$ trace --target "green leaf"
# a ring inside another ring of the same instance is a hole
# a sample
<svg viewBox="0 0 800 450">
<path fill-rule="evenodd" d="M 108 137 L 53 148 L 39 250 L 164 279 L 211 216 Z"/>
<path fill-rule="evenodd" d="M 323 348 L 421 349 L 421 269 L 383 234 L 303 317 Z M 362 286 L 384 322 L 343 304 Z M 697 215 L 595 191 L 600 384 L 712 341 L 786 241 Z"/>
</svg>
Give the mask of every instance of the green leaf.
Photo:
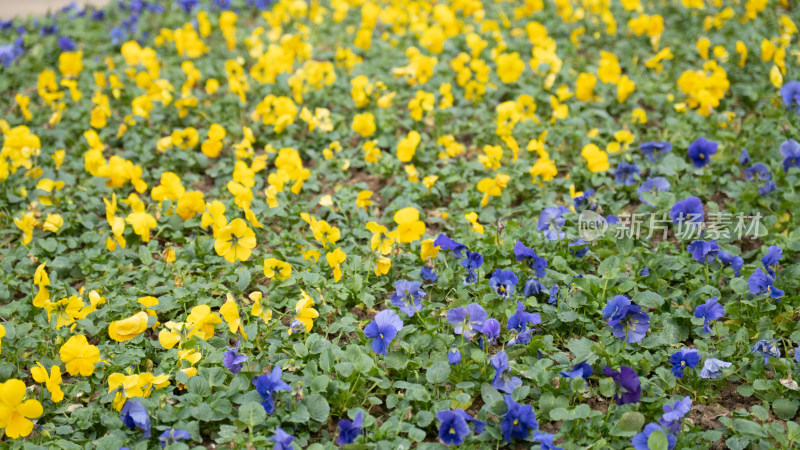
<svg viewBox="0 0 800 450">
<path fill-rule="evenodd" d="M 238 280 L 237 278 L 236 287 L 239 292 L 244 292 L 250 284 L 251 280 L 251 276 L 249 271 L 245 268 L 241 268 L 237 270 Z"/>
<path fill-rule="evenodd" d="M 303 358 L 308 355 L 308 350 L 306 346 L 302 343 L 300 342 L 295 342 L 292 347 L 295 353 L 298 357 Z"/>
<path fill-rule="evenodd" d="M 754 391 L 753 386 L 749 385 L 741 385 L 737 387 L 737 392 L 741 395 L 745 397 L 749 397 L 753 395 Z"/>
<path fill-rule="evenodd" d="M 417 413 L 415 417 L 415 421 L 418 426 L 424 428 L 431 424 L 433 422 L 434 416 L 430 411 L 422 410 Z"/>
<path fill-rule="evenodd" d="M 578 319 L 578 314 L 573 311 L 569 310 L 565 311 L 561 311 L 557 313 L 557 316 L 559 320 L 566 323 L 573 322 Z"/>
<path fill-rule="evenodd" d="M 800 442 L 800 425 L 793 421 L 787 421 L 786 426 L 787 424 L 787 436 L 790 441 L 795 442 Z"/>
<path fill-rule="evenodd" d="M 451 371 L 449 363 L 443 361 L 439 361 L 432 364 L 428 369 L 426 373 L 426 379 L 429 383 L 434 384 L 445 383 L 448 379 Z"/>
<path fill-rule="evenodd" d="M 259 403 L 253 402 L 249 402 L 239 406 L 239 420 L 248 425 L 248 427 L 252 428 L 265 421 L 267 416 L 263 406 Z"/>
<path fill-rule="evenodd" d="M 491 407 L 498 403 L 503 401 L 503 396 L 493 387 L 487 383 L 483 383 L 481 387 L 481 394 L 483 402 Z"/>
<path fill-rule="evenodd" d="M 751 408 L 751 414 L 757 418 L 762 421 L 765 421 L 769 419 L 769 413 L 766 409 L 759 405 L 753 405 Z"/>
<path fill-rule="evenodd" d="M 189 393 L 196 394 L 201 397 L 205 398 L 211 395 L 211 390 L 208 381 L 203 377 L 195 376 L 190 378 L 187 385 Z"/>
<path fill-rule="evenodd" d="M 571 420 L 584 419 L 603 414 L 598 411 L 593 410 L 586 404 L 580 404 L 574 408 L 568 409 L 561 407 L 555 408 L 550 411 L 550 417 L 554 420 L 565 420 L 563 421 Z"/>
<path fill-rule="evenodd" d="M 780 418 L 786 421 L 789 421 L 794 418 L 800 405 L 800 404 L 797 400 L 784 398 L 781 398 L 776 400 L 772 403 L 772 407 L 776 415 Z"/>
<path fill-rule="evenodd" d="M 301 403 L 302 404 L 298 404 L 297 409 L 289 416 L 288 420 L 291 422 L 300 424 L 305 423 L 309 421 L 311 417 L 308 409 L 306 405 Z"/>
<path fill-rule="evenodd" d="M 745 279 L 737 277 L 731 280 L 730 285 L 732 290 L 736 293 L 742 295 L 746 294 L 749 290 L 749 287 Z"/>
<path fill-rule="evenodd" d="M 645 416 L 637 411 L 628 411 L 623 414 L 618 422 L 618 426 L 620 430 L 627 431 L 632 431 L 637 432 L 643 428 L 645 420 Z"/>
<path fill-rule="evenodd" d="M 327 422 L 330 411 L 330 407 L 326 399 L 321 395 L 316 393 L 308 396 L 305 400 L 310 417 L 314 420 L 321 423 Z"/>
<path fill-rule="evenodd" d="M 729 450 L 744 450 L 749 446 L 750 442 L 748 438 L 741 436 L 732 436 L 726 440 L 726 445 Z"/>
<path fill-rule="evenodd" d="M 737 418 L 733 420 L 733 429 L 739 433 L 746 434 L 754 436 L 763 437 L 767 437 L 767 434 L 759 424 L 755 422 L 749 420 Z"/>
<path fill-rule="evenodd" d="M 664 300 L 660 295 L 650 291 L 645 291 L 637 294 L 631 299 L 632 302 L 643 307 L 654 308 L 658 308 L 662 306 L 664 302 Z"/>
<path fill-rule="evenodd" d="M 668 438 L 666 436 L 663 432 L 659 430 L 655 430 L 650 434 L 648 438 L 647 445 L 649 450 L 668 450 L 669 446 Z"/>
<path fill-rule="evenodd" d="M 599 384 L 599 388 L 600 394 L 606 397 L 610 397 L 614 395 L 615 389 L 615 384 L 613 380 L 609 378 L 601 378 Z"/>
<path fill-rule="evenodd" d="M 567 346 L 570 351 L 575 357 L 575 362 L 583 362 L 588 360 L 594 353 L 591 348 L 596 342 L 590 340 L 586 338 L 582 338 L 580 339 L 575 339 L 568 342 Z"/>
<path fill-rule="evenodd" d="M 191 409 L 191 414 L 193 417 L 202 421 L 210 421 L 214 419 L 214 414 L 211 408 L 207 403 L 201 403 Z"/>
<path fill-rule="evenodd" d="M 375 367 L 374 360 L 370 356 L 365 354 L 361 354 L 359 358 L 354 362 L 354 366 L 355 370 L 362 374 L 366 374 Z"/>
<path fill-rule="evenodd" d="M 634 241 L 630 238 L 625 237 L 617 240 L 617 246 L 621 255 L 628 255 L 632 252 Z"/>
<path fill-rule="evenodd" d="M 49 253 L 53 253 L 57 250 L 58 246 L 58 241 L 52 238 L 47 238 L 38 241 L 39 245 L 46 251 Z"/>
<path fill-rule="evenodd" d="M 605 275 L 611 272 L 611 270 L 619 267 L 619 261 L 617 256 L 612 255 L 601 262 L 598 268 L 598 274 Z"/>
<path fill-rule="evenodd" d="M 140 245 L 138 249 L 138 253 L 140 261 L 143 265 L 148 266 L 153 263 L 153 259 L 146 245 Z"/>
</svg>

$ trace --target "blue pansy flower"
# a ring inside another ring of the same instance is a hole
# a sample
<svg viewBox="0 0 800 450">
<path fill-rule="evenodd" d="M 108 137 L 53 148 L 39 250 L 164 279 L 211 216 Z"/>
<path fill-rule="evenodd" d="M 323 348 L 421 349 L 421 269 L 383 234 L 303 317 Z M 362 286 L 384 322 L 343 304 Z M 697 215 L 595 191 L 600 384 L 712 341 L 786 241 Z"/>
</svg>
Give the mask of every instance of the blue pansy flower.
<svg viewBox="0 0 800 450">
<path fill-rule="evenodd" d="M 635 450 L 650 450 L 649 443 L 650 435 L 654 433 L 662 433 L 667 439 L 668 450 L 674 449 L 676 445 L 676 438 L 666 429 L 656 423 L 650 423 L 645 426 L 644 430 L 633 437 L 631 442 Z"/>
<path fill-rule="evenodd" d="M 688 149 L 688 154 L 695 167 L 701 168 L 709 164 L 711 156 L 716 153 L 718 146 L 717 142 L 710 141 L 702 137 L 700 137 L 691 143 Z"/>
<path fill-rule="evenodd" d="M 267 440 L 274 442 L 273 450 L 290 450 L 294 449 L 292 442 L 294 440 L 294 436 L 290 435 L 283 430 L 279 427 L 276 427 L 275 434 Z"/>
<path fill-rule="evenodd" d="M 707 241 L 697 240 L 690 243 L 687 247 L 687 249 L 695 260 L 700 263 L 710 263 L 715 260 L 720 250 L 720 248 L 716 240 Z"/>
<path fill-rule="evenodd" d="M 686 396 L 682 399 L 677 401 L 672 405 L 666 404 L 661 407 L 664 413 L 659 420 L 659 424 L 669 430 L 673 434 L 678 434 L 681 430 L 681 423 L 685 415 L 688 414 L 691 409 L 692 402 L 690 396 Z"/>
<path fill-rule="evenodd" d="M 525 297 L 529 297 L 537 295 L 542 292 L 546 291 L 545 287 L 540 281 L 535 278 L 529 278 L 525 283 L 523 293 Z"/>
<path fill-rule="evenodd" d="M 529 313 L 525 311 L 523 303 L 518 301 L 516 311 L 508 320 L 506 329 L 513 333 L 512 337 L 509 341 L 508 345 L 525 344 L 530 343 L 531 334 L 534 330 L 532 327 L 528 328 L 528 324 L 536 325 L 541 323 L 541 316 L 537 313 Z"/>
<path fill-rule="evenodd" d="M 69 52 L 74 51 L 76 47 L 74 43 L 69 36 L 60 36 L 57 41 L 57 43 L 62 51 Z"/>
<path fill-rule="evenodd" d="M 59 29 L 58 25 L 54 24 L 51 24 L 47 25 L 43 25 L 40 31 L 42 36 L 44 36 L 53 35 L 58 33 Z"/>
<path fill-rule="evenodd" d="M 771 297 L 780 300 L 780 297 L 784 297 L 784 291 L 773 286 L 774 279 L 764 272 L 761 268 L 757 268 L 753 274 L 748 279 L 748 285 L 751 294 L 758 294 L 769 293 Z"/>
<path fill-rule="evenodd" d="M 573 198 L 574 207 L 578 211 L 584 208 L 592 209 L 593 210 L 597 208 L 597 203 L 594 199 L 595 189 L 588 189 L 580 195 Z"/>
<path fill-rule="evenodd" d="M 609 326 L 612 327 L 612 334 L 618 338 L 626 340 L 627 343 L 635 343 L 640 341 L 645 337 L 650 325 L 650 318 L 648 314 L 642 311 L 640 306 L 633 304 L 625 295 L 618 295 L 608 301 L 606 306 L 603 310 L 603 318 L 608 319 Z"/>
<path fill-rule="evenodd" d="M 128 398 L 120 411 L 120 418 L 125 426 L 130 429 L 137 428 L 142 430 L 144 438 L 151 438 L 151 432 L 150 428 L 151 422 L 148 413 L 146 409 L 137 398 Z"/>
<path fill-rule="evenodd" d="M 580 378 L 587 379 L 592 375 L 593 371 L 592 367 L 588 363 L 584 361 L 573 366 L 572 371 L 563 371 L 558 373 L 567 378 Z"/>
<path fill-rule="evenodd" d="M 609 226 L 615 225 L 619 223 L 619 218 L 612 214 L 610 214 L 604 217 Z"/>
<path fill-rule="evenodd" d="M 506 373 L 509 368 L 509 360 L 507 355 L 504 351 L 500 351 L 492 357 L 490 364 L 496 371 L 494 378 L 491 383 L 493 387 L 499 390 L 511 394 L 518 387 L 522 385 L 522 381 L 519 377 L 511 376 L 510 372 Z"/>
<path fill-rule="evenodd" d="M 494 344 L 499 336 L 500 335 L 501 327 L 500 323 L 494 318 L 490 318 L 484 322 L 480 330 L 482 334 L 486 337 L 488 344 Z M 481 337 L 481 346 L 482 348 L 483 341 Z"/>
<path fill-rule="evenodd" d="M 177 0 L 177 4 L 182 8 L 183 8 L 185 12 L 190 13 L 193 8 L 197 6 L 198 2 L 198 0 Z"/>
<path fill-rule="evenodd" d="M 454 257 L 461 257 L 462 251 L 466 249 L 466 246 L 460 243 L 456 242 L 451 239 L 446 235 L 444 233 L 440 233 L 434 241 L 433 245 L 438 247 L 442 250 L 449 250 Z"/>
<path fill-rule="evenodd" d="M 387 309 L 376 314 L 375 319 L 364 328 L 364 333 L 367 338 L 373 339 L 372 348 L 375 353 L 382 355 L 386 355 L 391 342 L 403 327 L 403 321 L 398 315 L 391 310 Z"/>
<path fill-rule="evenodd" d="M 517 276 L 511 271 L 496 269 L 493 273 L 489 281 L 490 287 L 502 298 L 509 298 L 514 292 L 514 288 L 518 281 Z"/>
<path fill-rule="evenodd" d="M 447 318 L 450 323 L 455 325 L 454 332 L 461 335 L 466 339 L 470 339 L 479 332 L 482 326 L 488 317 L 486 312 L 482 306 L 476 303 L 472 303 L 464 307 L 451 308 L 447 313 Z"/>
<path fill-rule="evenodd" d="M 549 288 L 549 294 L 548 303 L 552 305 L 556 305 L 557 304 L 560 297 L 560 286 L 556 284 L 555 284 Z"/>
<path fill-rule="evenodd" d="M 767 180 L 771 179 L 771 174 L 768 168 L 764 164 L 758 163 L 751 166 L 744 171 L 747 181 L 760 180 Z"/>
<path fill-rule="evenodd" d="M 268 414 L 272 414 L 274 411 L 274 393 L 280 391 L 285 391 L 290 392 L 291 390 L 290 386 L 282 380 L 282 371 L 280 367 L 276 365 L 273 368 L 270 374 L 256 376 L 252 379 L 252 383 L 255 387 L 257 392 L 264 398 L 262 405 Z"/>
<path fill-rule="evenodd" d="M 641 172 L 636 164 L 627 163 L 623 161 L 624 162 L 620 162 L 617 168 L 614 173 L 616 178 L 616 182 L 623 185 L 628 186 L 635 184 L 635 175 L 637 175 Z"/>
<path fill-rule="evenodd" d="M 671 355 L 669 361 L 672 366 L 671 370 L 676 378 L 683 378 L 685 368 L 688 367 L 694 369 L 698 364 L 701 356 L 699 351 L 695 349 L 688 349 L 682 348 Z"/>
<path fill-rule="evenodd" d="M 757 342 L 756 343 L 751 350 L 751 353 L 760 355 L 764 357 L 764 365 L 768 365 L 768 360 L 770 357 L 779 358 L 781 357 L 781 352 L 778 346 L 778 339 L 765 339 Z"/>
<path fill-rule="evenodd" d="M 463 409 L 456 409 L 454 410 L 441 410 L 436 413 L 436 417 L 440 422 L 438 437 L 445 445 L 460 445 L 464 443 L 464 439 L 469 435 L 470 431 L 469 423 L 472 424 L 476 434 L 483 433 L 486 423 L 469 416 Z"/>
<path fill-rule="evenodd" d="M 549 433 L 542 433 L 537 430 L 534 435 L 533 440 L 540 444 L 540 450 L 563 450 L 563 448 L 555 446 L 553 443 L 555 436 Z"/>
<path fill-rule="evenodd" d="M 421 278 L 427 281 L 436 282 L 438 278 L 437 274 L 432 267 L 428 267 L 427 265 L 423 267 L 422 266 L 420 273 Z"/>
<path fill-rule="evenodd" d="M 165 448 L 168 444 L 175 443 L 179 442 L 183 440 L 191 439 L 191 435 L 188 431 L 171 428 L 171 429 L 166 430 L 159 436 L 159 440 L 162 448 Z"/>
<path fill-rule="evenodd" d="M 390 298 L 391 304 L 398 307 L 400 311 L 411 317 L 417 312 L 421 311 L 422 308 L 421 299 L 427 294 L 421 289 L 422 283 L 417 281 L 397 280 L 395 283 L 395 291 Z"/>
<path fill-rule="evenodd" d="M 360 410 L 356 415 L 353 421 L 346 419 L 339 420 L 337 427 L 339 431 L 337 442 L 340 445 L 352 444 L 361 433 L 361 429 L 363 424 L 363 416 Z"/>
<path fill-rule="evenodd" d="M 514 400 L 511 395 L 505 394 L 504 399 L 507 408 L 507 412 L 503 415 L 503 419 L 501 423 L 501 430 L 506 441 L 510 443 L 513 438 L 523 439 L 527 438 L 531 430 L 538 430 L 538 422 L 536 419 L 535 414 L 531 405 L 521 405 Z"/>
<path fill-rule="evenodd" d="M 582 258 L 589 250 L 589 244 L 584 239 L 579 238 L 573 242 L 569 244 L 570 253 L 579 258 Z"/>
<path fill-rule="evenodd" d="M 669 217 L 673 220 L 673 223 L 682 223 L 687 220 L 694 223 L 704 222 L 704 214 L 702 201 L 697 197 L 691 196 L 683 200 L 676 202 L 672 207 L 669 213 Z"/>
<path fill-rule="evenodd" d="M 747 150 L 748 149 L 742 149 L 741 156 L 740 154 L 739 164 L 745 166 L 750 164 L 751 160 L 751 159 Z"/>
<path fill-rule="evenodd" d="M 727 252 L 720 250 L 718 256 L 720 261 L 725 265 L 729 265 L 733 269 L 734 273 L 737 277 L 741 275 L 740 271 L 743 266 L 744 261 L 742 257 L 738 256 L 734 256 Z"/>
<path fill-rule="evenodd" d="M 467 276 L 463 284 L 471 284 L 477 282 L 477 275 L 475 270 L 483 265 L 483 258 L 481 254 L 467 250 L 465 258 L 461 262 L 462 266 L 466 268 L 468 272 Z"/>
<path fill-rule="evenodd" d="M 607 366 L 603 370 L 604 374 L 612 378 L 620 388 L 618 392 L 614 397 L 615 402 L 619 405 L 638 403 L 641 395 L 641 384 L 637 373 L 631 368 L 627 366 L 621 366 L 619 371 L 615 371 Z"/>
<path fill-rule="evenodd" d="M 714 379 L 718 377 L 722 373 L 721 369 L 729 367 L 733 364 L 732 363 L 723 361 L 715 358 L 708 358 L 705 362 L 703 368 L 700 373 L 699 377 L 706 379 Z"/>
<path fill-rule="evenodd" d="M 658 192 L 670 191 L 670 185 L 667 179 L 662 177 L 651 177 L 642 183 L 638 190 L 639 200 L 650 206 L 656 206 L 648 200 L 655 200 L 658 196 Z"/>
<path fill-rule="evenodd" d="M 782 85 L 779 92 L 788 111 L 796 111 L 797 114 L 800 114 L 800 82 L 796 81 L 790 81 Z"/>
<path fill-rule="evenodd" d="M 631 304 L 631 300 L 627 296 L 623 295 L 615 295 L 611 300 L 607 301 L 606 305 L 601 312 L 603 318 L 608 319 L 619 312 L 621 309 L 623 307 Z"/>
<path fill-rule="evenodd" d="M 235 348 L 227 346 L 228 350 L 223 353 L 223 364 L 232 374 L 236 375 L 241 371 L 243 363 L 248 360 L 248 356 L 239 354 L 238 351 L 240 343 L 241 342 L 237 342 Z"/>
<path fill-rule="evenodd" d="M 650 274 L 649 268 L 647 267 L 645 267 L 641 269 L 639 273 L 639 276 L 649 276 Z"/>
<path fill-rule="evenodd" d="M 651 141 L 640 144 L 639 148 L 646 157 L 651 161 L 655 161 L 659 159 L 664 155 L 672 150 L 672 144 L 668 142 L 661 142 Z"/>
<path fill-rule="evenodd" d="M 461 353 L 458 347 L 453 346 L 447 353 L 448 363 L 451 365 L 457 365 L 461 363 L 462 359 Z"/>
<path fill-rule="evenodd" d="M 777 188 L 777 184 L 773 181 L 766 181 L 763 185 L 759 187 L 757 191 L 759 195 L 763 196 L 768 194 L 776 190 Z"/>
<path fill-rule="evenodd" d="M 709 322 L 723 317 L 725 313 L 724 307 L 718 303 L 718 297 L 714 296 L 706 300 L 704 304 L 698 306 L 695 311 L 694 317 L 704 319 L 703 332 L 706 333 L 710 333 Z"/>
<path fill-rule="evenodd" d="M 788 173 L 789 169 L 793 167 L 800 168 L 800 143 L 799 143 L 793 139 L 789 139 L 781 144 L 780 149 L 781 152 L 784 157 L 783 164 L 784 171 Z"/>
<path fill-rule="evenodd" d="M 548 264 L 546 259 L 538 256 L 533 249 L 528 248 L 521 241 L 516 241 L 514 248 L 514 252 L 516 261 L 526 261 L 529 267 L 534 269 L 536 277 L 544 277 L 546 274 L 545 270 Z"/>
<path fill-rule="evenodd" d="M 516 311 L 507 321 L 507 330 L 514 330 L 521 332 L 528 328 L 527 325 L 530 324 L 536 325 L 541 323 L 541 316 L 537 313 L 529 313 L 524 310 L 524 304 L 518 300 Z"/>
<path fill-rule="evenodd" d="M 562 215 L 570 211 L 566 207 L 560 206 L 546 207 L 540 214 L 537 224 L 537 230 L 542 231 L 545 238 L 549 240 L 559 240 L 564 238 L 566 234 L 563 230 L 565 223 L 565 221 Z"/>
<path fill-rule="evenodd" d="M 769 247 L 766 255 L 762 259 L 762 263 L 765 267 L 769 275 L 774 278 L 776 275 L 773 268 L 777 268 L 783 253 L 782 249 L 778 246 L 773 246 Z"/>
<path fill-rule="evenodd" d="M 773 191 L 777 188 L 776 184 L 771 179 L 771 173 L 765 165 L 758 163 L 745 170 L 746 180 L 749 181 L 764 182 L 758 188 L 758 193 L 761 195 L 765 195 Z"/>
</svg>

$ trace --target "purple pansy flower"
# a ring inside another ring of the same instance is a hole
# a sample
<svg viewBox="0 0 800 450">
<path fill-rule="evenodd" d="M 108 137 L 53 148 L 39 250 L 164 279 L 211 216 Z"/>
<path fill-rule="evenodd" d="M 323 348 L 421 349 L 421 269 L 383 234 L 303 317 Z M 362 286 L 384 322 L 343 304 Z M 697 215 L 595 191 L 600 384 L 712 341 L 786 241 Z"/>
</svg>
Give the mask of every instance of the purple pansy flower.
<svg viewBox="0 0 800 450">
<path fill-rule="evenodd" d="M 364 333 L 367 338 L 373 339 L 372 348 L 375 353 L 382 355 L 386 355 L 391 342 L 403 327 L 403 323 L 400 317 L 391 310 L 387 309 L 376 314 L 375 319 L 364 328 Z"/>
<path fill-rule="evenodd" d="M 614 398 L 617 404 L 620 405 L 638 402 L 641 395 L 641 386 L 639 378 L 635 371 L 631 368 L 626 366 L 621 366 L 620 371 L 615 371 L 607 366 L 603 370 L 604 374 L 610 377 L 620 386 L 621 390 Z"/>
<path fill-rule="evenodd" d="M 466 339 L 470 339 L 479 332 L 482 326 L 488 317 L 486 312 L 483 307 L 476 303 L 472 303 L 464 307 L 451 308 L 447 313 L 447 318 L 450 323 L 455 325 L 454 333 L 462 335 Z"/>
<path fill-rule="evenodd" d="M 421 288 L 422 282 L 403 280 L 397 280 L 395 283 L 395 291 L 390 298 L 391 304 L 399 307 L 400 310 L 410 317 L 422 310 L 421 300 L 426 294 Z"/>
</svg>

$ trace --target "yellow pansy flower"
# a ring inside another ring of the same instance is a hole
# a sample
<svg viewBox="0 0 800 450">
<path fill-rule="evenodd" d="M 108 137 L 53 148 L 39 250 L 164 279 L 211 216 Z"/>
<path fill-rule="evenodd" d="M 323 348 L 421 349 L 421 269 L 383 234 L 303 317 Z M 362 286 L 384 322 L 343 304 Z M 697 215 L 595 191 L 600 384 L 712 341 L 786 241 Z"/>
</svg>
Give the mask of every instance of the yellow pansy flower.
<svg viewBox="0 0 800 450">
<path fill-rule="evenodd" d="M 95 365 L 100 359 L 100 353 L 98 347 L 89 344 L 87 338 L 83 335 L 72 335 L 61 347 L 59 351 L 61 361 L 65 363 L 65 367 L 68 373 L 73 376 L 79 374 L 85 377 L 92 375 Z"/>
<path fill-rule="evenodd" d="M 45 367 L 41 363 L 37 362 L 35 367 L 32 367 L 30 371 L 34 381 L 41 384 L 45 384 L 46 389 L 50 392 L 52 401 L 57 403 L 63 400 L 64 394 L 60 386 L 62 379 L 60 368 L 58 365 L 52 365 L 49 376 Z"/>
<path fill-rule="evenodd" d="M 12 379 L 0 384 L 0 426 L 5 427 L 5 434 L 8 438 L 15 439 L 28 436 L 33 431 L 33 423 L 30 419 L 37 418 L 43 413 L 43 409 L 39 401 L 32 399 L 23 401 L 27 389 L 23 381 L 16 379 Z"/>
<path fill-rule="evenodd" d="M 147 313 L 144 311 L 140 311 L 132 316 L 118 321 L 111 322 L 108 329 L 110 338 L 118 342 L 125 342 L 134 338 L 144 332 L 147 327 L 148 317 Z"/>
<path fill-rule="evenodd" d="M 215 233 L 215 250 L 217 254 L 224 257 L 228 262 L 233 263 L 237 261 L 246 261 L 250 257 L 252 249 L 256 247 L 256 241 L 255 234 L 242 219 L 235 219 Z"/>
</svg>

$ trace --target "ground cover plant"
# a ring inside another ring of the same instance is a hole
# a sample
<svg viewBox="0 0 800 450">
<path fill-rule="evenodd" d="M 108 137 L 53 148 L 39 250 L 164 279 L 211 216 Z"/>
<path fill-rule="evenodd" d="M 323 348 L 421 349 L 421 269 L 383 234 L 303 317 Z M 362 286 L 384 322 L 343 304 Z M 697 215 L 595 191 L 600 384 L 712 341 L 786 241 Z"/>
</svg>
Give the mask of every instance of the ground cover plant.
<svg viewBox="0 0 800 450">
<path fill-rule="evenodd" d="M 799 445 L 800 283 L 800 97 L 797 10 L 789 1 L 647 0 L 406 1 L 121 0 L 99 10 L 70 7 L 47 17 L 0 22 L 0 129 L 0 425 L 3 448 L 433 448 L 791 448 Z"/>
</svg>

